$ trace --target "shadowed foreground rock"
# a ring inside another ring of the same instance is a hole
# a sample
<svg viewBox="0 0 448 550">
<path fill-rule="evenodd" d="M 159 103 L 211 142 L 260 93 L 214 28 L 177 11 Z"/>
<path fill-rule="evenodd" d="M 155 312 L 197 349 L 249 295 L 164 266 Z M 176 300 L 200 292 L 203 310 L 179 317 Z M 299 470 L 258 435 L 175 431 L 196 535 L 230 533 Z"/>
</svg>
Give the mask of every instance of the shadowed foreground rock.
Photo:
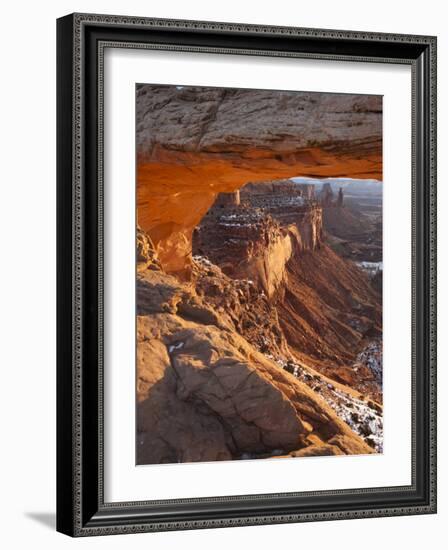
<svg viewBox="0 0 448 550">
<path fill-rule="evenodd" d="M 341 420 L 315 392 L 260 353 L 235 331 L 232 320 L 224 315 L 219 316 L 205 298 L 196 294 L 192 283 L 182 283 L 162 271 L 145 256 L 140 261 L 147 267 L 139 270 L 137 285 L 138 297 L 137 336 L 138 340 L 137 375 L 137 464 L 223 460 L 290 453 L 309 449 L 308 454 L 370 454 L 373 450 Z M 325 444 L 324 449 L 314 449 Z"/>
</svg>

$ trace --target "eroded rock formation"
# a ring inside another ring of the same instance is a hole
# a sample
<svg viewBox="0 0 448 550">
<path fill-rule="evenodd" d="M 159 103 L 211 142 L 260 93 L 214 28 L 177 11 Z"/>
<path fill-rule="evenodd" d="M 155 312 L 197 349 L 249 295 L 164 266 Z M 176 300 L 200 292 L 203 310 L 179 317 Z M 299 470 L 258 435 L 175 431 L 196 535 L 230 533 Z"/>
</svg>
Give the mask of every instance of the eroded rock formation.
<svg viewBox="0 0 448 550">
<path fill-rule="evenodd" d="M 137 460 L 138 464 L 172 462 L 183 462 L 251 458 L 302 452 L 303 456 L 321 454 L 366 454 L 372 452 L 371 447 L 344 422 L 327 402 L 305 384 L 260 352 L 235 330 L 233 322 L 226 314 L 221 315 L 205 295 L 197 294 L 193 283 L 184 283 L 159 269 L 147 266 L 147 258 L 139 261 L 148 267 L 138 268 L 137 367 Z M 195 271 L 204 271 L 209 267 L 198 264 Z"/>
<path fill-rule="evenodd" d="M 265 180 L 302 175 L 321 177 L 332 176 L 371 177 L 381 179 L 382 166 L 381 155 L 381 98 L 374 96 L 201 88 L 174 86 L 142 85 L 137 88 L 137 145 L 138 177 L 137 194 L 139 223 L 152 239 L 162 265 L 168 272 L 183 272 L 191 266 L 191 233 L 213 203 L 218 193 L 235 191 L 249 181 Z"/>
<path fill-rule="evenodd" d="M 305 199 L 293 183 L 280 180 L 250 184 L 240 189 L 240 206 L 224 203 L 219 198 L 194 232 L 193 243 L 194 253 L 207 258 L 231 278 L 239 280 L 249 279 L 256 289 L 263 291 L 276 309 L 280 327 L 294 353 L 306 364 L 314 366 L 332 379 L 356 388 L 381 401 L 381 389 L 370 370 L 361 366 L 353 370 L 352 365 L 365 340 L 381 335 L 381 305 L 379 296 L 370 283 L 368 277 L 352 263 L 341 258 L 325 243 L 322 230 L 322 206 L 313 200 Z"/>
<path fill-rule="evenodd" d="M 381 362 L 381 299 L 364 272 L 337 253 L 333 235 L 330 249 L 323 227 L 323 205 L 312 184 L 292 182 L 287 178 L 299 175 L 321 176 L 381 177 L 381 98 L 363 96 L 157 86 L 140 86 L 137 91 L 138 230 L 137 244 L 137 463 L 183 462 L 288 456 L 313 456 L 369 453 L 382 451 Z M 349 211 L 332 201 L 329 210 Z"/>
<path fill-rule="evenodd" d="M 194 254 L 204 255 L 234 279 L 249 279 L 256 283 L 269 297 L 273 296 L 285 280 L 286 266 L 293 255 L 308 250 L 314 251 L 320 246 L 322 237 L 322 208 L 316 203 L 303 198 L 302 191 L 289 181 L 277 181 L 272 182 L 248 184 L 241 189 L 239 203 L 224 202 L 220 194 L 195 231 L 193 237 Z"/>
</svg>

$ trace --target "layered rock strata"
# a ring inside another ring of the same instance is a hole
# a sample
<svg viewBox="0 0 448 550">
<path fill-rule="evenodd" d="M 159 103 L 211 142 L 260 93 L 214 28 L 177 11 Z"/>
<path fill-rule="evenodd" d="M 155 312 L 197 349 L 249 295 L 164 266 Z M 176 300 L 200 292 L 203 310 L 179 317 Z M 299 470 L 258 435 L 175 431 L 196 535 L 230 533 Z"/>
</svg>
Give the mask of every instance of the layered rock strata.
<svg viewBox="0 0 448 550">
<path fill-rule="evenodd" d="M 255 288 L 264 293 L 277 312 L 280 327 L 293 353 L 304 363 L 314 367 L 331 378 L 355 388 L 380 401 L 382 397 L 381 386 L 370 369 L 359 365 L 353 368 L 357 355 L 369 339 L 380 336 L 382 323 L 380 297 L 371 285 L 368 278 L 356 265 L 341 258 L 324 242 L 322 228 L 322 207 L 317 203 L 303 198 L 300 190 L 290 188 L 291 183 L 281 181 L 251 184 L 240 190 L 240 206 L 222 204 L 219 197 L 194 233 L 193 242 L 194 252 L 220 267 L 225 274 L 236 280 L 249 280 Z"/>
<path fill-rule="evenodd" d="M 260 352 L 235 330 L 235 324 L 229 316 L 216 310 L 216 305 L 203 294 L 196 292 L 194 283 L 184 283 L 159 269 L 150 249 L 149 258 L 140 253 L 137 283 L 137 460 L 138 464 L 240 459 L 300 453 L 304 456 L 323 454 L 369 454 L 373 449 L 341 419 L 327 402 L 305 384 Z M 196 277 L 210 268 L 195 262 Z"/>
<path fill-rule="evenodd" d="M 299 175 L 381 178 L 381 97 L 143 85 L 137 87 L 137 198 L 139 227 L 137 233 L 137 463 L 187 462 L 287 456 L 316 456 L 381 452 L 382 439 L 381 376 L 381 307 L 379 295 L 370 284 L 366 274 L 328 247 L 322 225 L 322 205 L 312 185 L 293 183 L 286 178 Z"/>
<path fill-rule="evenodd" d="M 224 202 L 220 195 L 193 233 L 193 249 L 195 254 L 204 255 L 234 279 L 250 279 L 271 298 L 285 281 L 286 265 L 293 255 L 307 250 L 314 251 L 320 246 L 322 239 L 322 208 L 315 202 L 303 198 L 301 190 L 295 189 L 293 183 L 277 182 L 250 184 L 241 189 L 239 204 Z"/>
<path fill-rule="evenodd" d="M 173 86 L 141 85 L 137 87 L 137 195 L 139 223 L 152 239 L 161 263 L 168 272 L 188 272 L 191 266 L 191 242 L 193 230 L 213 203 L 218 193 L 231 193 L 250 181 L 304 175 L 319 177 L 340 176 L 382 178 L 382 97 L 345 94 L 329 94 Z"/>
</svg>

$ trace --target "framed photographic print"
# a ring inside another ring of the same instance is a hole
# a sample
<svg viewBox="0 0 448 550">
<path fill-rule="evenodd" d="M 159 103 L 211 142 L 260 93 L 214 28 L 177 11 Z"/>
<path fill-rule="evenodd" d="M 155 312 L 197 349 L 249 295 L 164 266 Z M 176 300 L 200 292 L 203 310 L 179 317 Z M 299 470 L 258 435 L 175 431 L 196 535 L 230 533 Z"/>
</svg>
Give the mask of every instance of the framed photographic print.
<svg viewBox="0 0 448 550">
<path fill-rule="evenodd" d="M 77 536 L 432 513 L 436 511 L 435 373 L 436 351 L 436 39 L 431 37 L 83 14 L 58 19 L 58 170 L 58 453 L 57 530 Z"/>
</svg>

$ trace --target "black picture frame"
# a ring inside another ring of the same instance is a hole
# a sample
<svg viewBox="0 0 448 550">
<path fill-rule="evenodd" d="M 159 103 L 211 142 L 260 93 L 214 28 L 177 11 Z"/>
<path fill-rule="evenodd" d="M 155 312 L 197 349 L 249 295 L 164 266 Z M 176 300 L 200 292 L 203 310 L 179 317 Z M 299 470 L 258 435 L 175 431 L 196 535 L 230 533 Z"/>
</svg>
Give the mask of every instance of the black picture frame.
<svg viewBox="0 0 448 550">
<path fill-rule="evenodd" d="M 436 512 L 436 43 L 436 37 L 175 20 L 84 14 L 72 14 L 57 20 L 57 398 L 57 530 L 70 536 L 82 536 L 183 529 L 188 529 L 432 513 Z M 348 490 L 188 499 L 158 502 L 136 502 L 104 503 L 102 471 L 103 336 L 102 281 L 103 240 L 102 133 L 102 54 L 109 43 L 134 48 L 142 44 L 150 47 L 221 53 L 232 53 L 387 63 L 404 63 L 412 66 L 412 110 L 413 144 L 412 164 L 413 254 L 412 263 L 413 315 L 412 454 L 413 471 L 411 486 Z"/>
</svg>

